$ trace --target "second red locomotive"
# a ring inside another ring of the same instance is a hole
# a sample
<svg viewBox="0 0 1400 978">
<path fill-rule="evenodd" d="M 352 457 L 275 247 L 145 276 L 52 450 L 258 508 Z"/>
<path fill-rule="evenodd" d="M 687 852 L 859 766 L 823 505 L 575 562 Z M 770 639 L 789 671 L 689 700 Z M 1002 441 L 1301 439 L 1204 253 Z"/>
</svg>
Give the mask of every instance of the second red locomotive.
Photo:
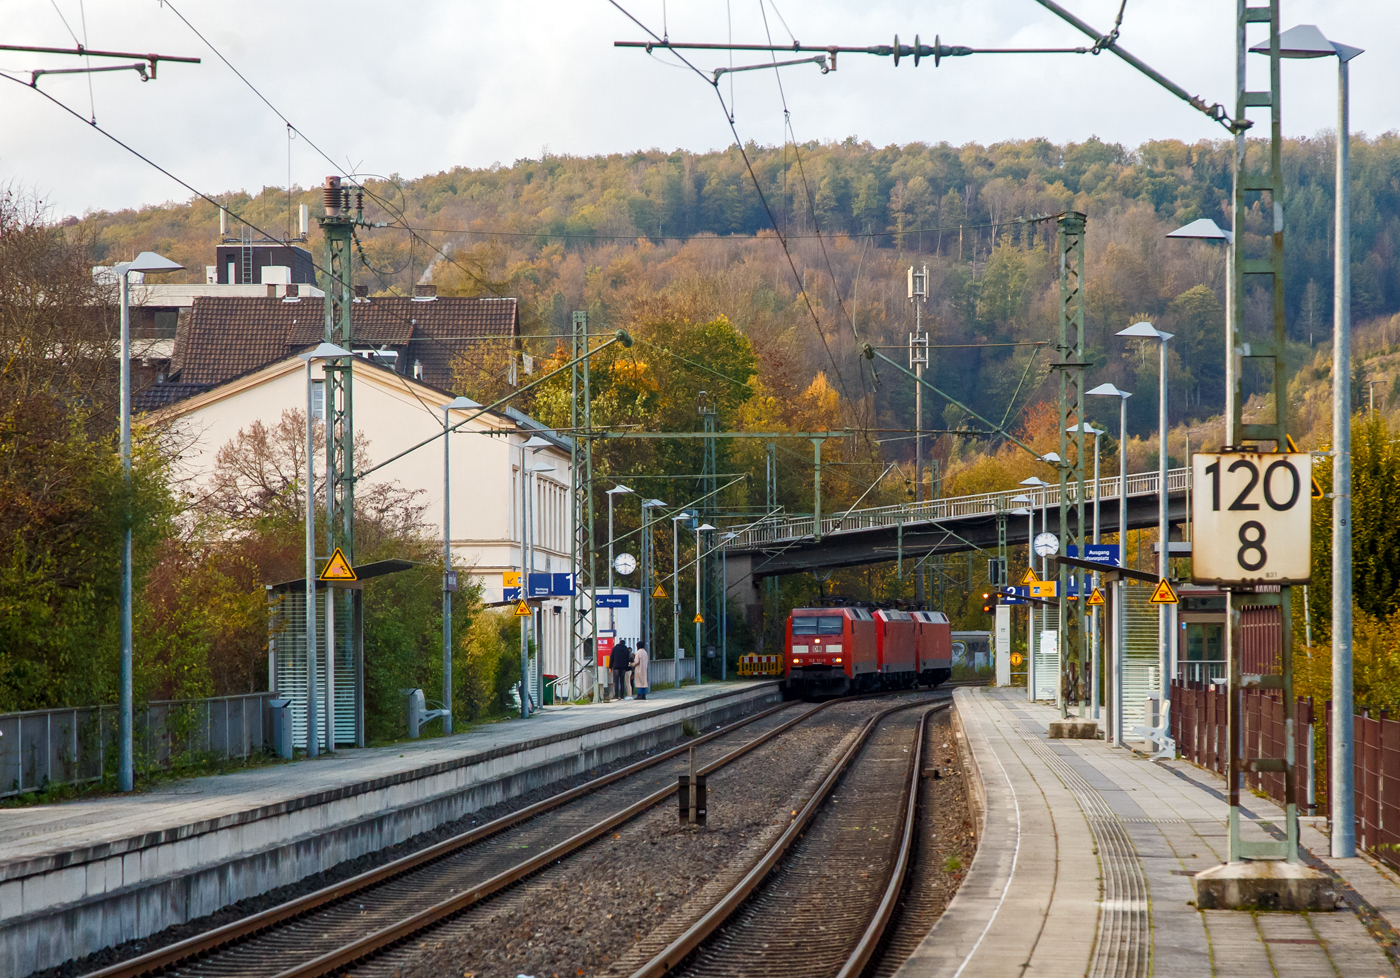
<svg viewBox="0 0 1400 978">
<path fill-rule="evenodd" d="M 784 690 L 790 696 L 864 692 L 885 689 L 909 689 L 922 684 L 933 688 L 951 676 L 951 627 L 942 612 L 908 612 L 891 609 L 868 610 L 860 607 L 795 608 L 787 621 L 787 646 L 785 651 Z"/>
</svg>

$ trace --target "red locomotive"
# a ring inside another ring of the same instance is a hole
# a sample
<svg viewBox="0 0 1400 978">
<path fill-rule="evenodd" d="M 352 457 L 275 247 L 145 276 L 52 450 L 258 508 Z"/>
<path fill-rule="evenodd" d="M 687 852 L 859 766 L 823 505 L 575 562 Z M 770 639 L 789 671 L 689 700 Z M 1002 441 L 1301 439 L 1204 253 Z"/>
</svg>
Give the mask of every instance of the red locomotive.
<svg viewBox="0 0 1400 978">
<path fill-rule="evenodd" d="M 951 630 L 947 617 L 938 612 L 908 612 L 890 609 L 869 610 L 857 607 L 794 609 L 788 620 L 784 691 L 789 695 L 842 694 L 887 689 L 907 689 L 922 684 L 935 687 L 951 676 Z"/>
</svg>

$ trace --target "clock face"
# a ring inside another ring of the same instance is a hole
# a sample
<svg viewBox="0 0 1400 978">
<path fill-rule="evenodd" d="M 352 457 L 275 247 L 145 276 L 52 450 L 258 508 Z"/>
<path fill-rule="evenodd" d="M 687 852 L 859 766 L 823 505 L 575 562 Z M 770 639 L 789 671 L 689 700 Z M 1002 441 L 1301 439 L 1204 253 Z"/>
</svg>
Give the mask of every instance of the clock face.
<svg viewBox="0 0 1400 978">
<path fill-rule="evenodd" d="M 635 571 L 637 564 L 636 558 L 632 555 L 628 553 L 623 553 L 616 556 L 613 566 L 616 572 L 623 575 L 629 575 Z"/>
<path fill-rule="evenodd" d="M 1044 557 L 1053 556 L 1059 553 L 1059 539 L 1053 534 L 1046 532 L 1038 534 L 1034 539 L 1033 546 L 1035 554 Z"/>
</svg>

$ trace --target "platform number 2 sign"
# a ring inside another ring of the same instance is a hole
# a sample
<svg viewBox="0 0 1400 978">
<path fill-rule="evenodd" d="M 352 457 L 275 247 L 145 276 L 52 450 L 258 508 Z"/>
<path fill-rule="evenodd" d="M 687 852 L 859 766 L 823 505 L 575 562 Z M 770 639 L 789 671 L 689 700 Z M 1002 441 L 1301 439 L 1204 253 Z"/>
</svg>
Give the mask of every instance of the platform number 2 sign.
<svg viewBox="0 0 1400 978">
<path fill-rule="evenodd" d="M 1311 457 L 1306 453 L 1236 453 L 1197 453 L 1192 460 L 1192 581 L 1204 584 L 1307 584 L 1310 578 L 1311 485 Z"/>
</svg>

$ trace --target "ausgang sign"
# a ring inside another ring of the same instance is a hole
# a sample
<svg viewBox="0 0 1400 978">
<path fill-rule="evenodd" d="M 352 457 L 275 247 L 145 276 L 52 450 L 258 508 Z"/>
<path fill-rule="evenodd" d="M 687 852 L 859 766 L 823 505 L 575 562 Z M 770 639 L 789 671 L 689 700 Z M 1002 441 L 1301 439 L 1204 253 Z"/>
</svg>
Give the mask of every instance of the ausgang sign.
<svg viewBox="0 0 1400 978">
<path fill-rule="evenodd" d="M 1192 461 L 1192 580 L 1199 584 L 1305 584 L 1310 581 L 1311 457 L 1306 453 L 1223 452 L 1194 454 Z"/>
</svg>

